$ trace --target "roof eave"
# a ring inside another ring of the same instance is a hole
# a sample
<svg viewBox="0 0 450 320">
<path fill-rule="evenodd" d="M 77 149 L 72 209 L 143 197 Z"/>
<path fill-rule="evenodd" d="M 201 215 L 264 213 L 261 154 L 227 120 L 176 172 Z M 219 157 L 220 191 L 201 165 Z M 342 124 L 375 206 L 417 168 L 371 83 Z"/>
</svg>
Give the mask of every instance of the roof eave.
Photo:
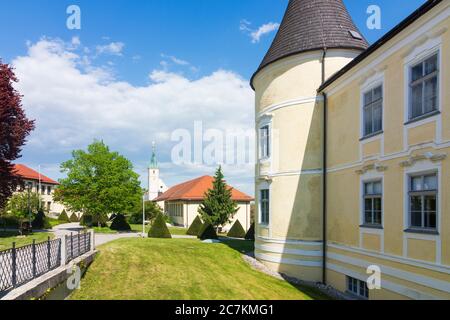
<svg viewBox="0 0 450 320">
<path fill-rule="evenodd" d="M 425 4 L 420 7 L 381 38 L 364 51 L 358 56 L 343 68 L 332 76 L 319 87 L 318 92 L 322 92 L 329 86 L 341 77 L 359 64 L 389 41 L 408 27 L 440 3 L 443 1 L 441 0 L 428 0 Z"/>
</svg>

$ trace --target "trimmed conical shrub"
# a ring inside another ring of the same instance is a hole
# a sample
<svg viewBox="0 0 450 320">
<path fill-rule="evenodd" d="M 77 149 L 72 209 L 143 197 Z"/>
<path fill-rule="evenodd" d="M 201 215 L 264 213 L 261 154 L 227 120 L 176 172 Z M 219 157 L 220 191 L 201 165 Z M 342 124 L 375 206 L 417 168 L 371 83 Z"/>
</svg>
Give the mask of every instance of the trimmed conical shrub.
<svg viewBox="0 0 450 320">
<path fill-rule="evenodd" d="M 236 220 L 236 221 L 228 233 L 227 236 L 233 238 L 244 238 L 246 234 L 246 233 L 239 220 Z"/>
<path fill-rule="evenodd" d="M 167 227 L 163 214 L 158 214 L 158 215 L 155 220 L 150 229 L 149 234 L 148 233 L 149 238 L 172 238 L 171 234 L 168 228 Z"/>
<path fill-rule="evenodd" d="M 74 213 L 73 213 L 70 218 L 70 222 L 74 223 L 79 222 L 78 216 Z"/>
<path fill-rule="evenodd" d="M 213 239 L 218 239 L 218 237 L 215 228 L 209 223 L 205 223 L 199 233 L 198 238 L 202 240 Z"/>
<path fill-rule="evenodd" d="M 124 215 L 122 214 L 117 214 L 115 218 L 114 218 L 110 227 L 111 230 L 120 231 L 131 231 L 131 227 L 128 223 Z"/>
<path fill-rule="evenodd" d="M 32 223 L 32 227 L 34 230 L 45 229 L 52 229 L 52 227 L 50 223 L 43 210 L 39 210 L 35 218 Z"/>
<path fill-rule="evenodd" d="M 198 236 L 199 233 L 203 226 L 203 224 L 199 216 L 197 216 L 185 234 L 193 236 Z"/>
<path fill-rule="evenodd" d="M 245 239 L 248 240 L 253 240 L 254 242 L 255 238 L 255 224 L 253 223 L 245 236 Z"/>
<path fill-rule="evenodd" d="M 93 219 L 92 215 L 88 214 L 83 214 L 81 218 L 80 219 L 80 225 L 87 227 L 92 227 L 92 223 Z"/>
<path fill-rule="evenodd" d="M 70 221 L 65 209 L 61 212 L 61 213 L 58 218 L 59 221 L 69 222 Z"/>
</svg>

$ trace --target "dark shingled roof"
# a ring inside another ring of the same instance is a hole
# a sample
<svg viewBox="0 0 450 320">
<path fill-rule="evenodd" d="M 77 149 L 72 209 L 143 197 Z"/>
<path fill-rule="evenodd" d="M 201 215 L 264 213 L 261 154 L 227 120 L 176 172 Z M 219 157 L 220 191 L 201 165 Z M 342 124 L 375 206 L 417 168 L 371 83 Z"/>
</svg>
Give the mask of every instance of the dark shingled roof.
<svg viewBox="0 0 450 320">
<path fill-rule="evenodd" d="M 307 51 L 320 50 L 326 47 L 327 49 L 340 48 L 361 50 L 362 51 L 368 48 L 368 43 L 356 27 L 345 6 L 341 0 L 290 0 L 288 6 L 287 10 L 277 34 L 269 50 L 252 79 L 252 83 L 255 75 L 263 68 L 272 63 L 285 57 Z"/>
</svg>

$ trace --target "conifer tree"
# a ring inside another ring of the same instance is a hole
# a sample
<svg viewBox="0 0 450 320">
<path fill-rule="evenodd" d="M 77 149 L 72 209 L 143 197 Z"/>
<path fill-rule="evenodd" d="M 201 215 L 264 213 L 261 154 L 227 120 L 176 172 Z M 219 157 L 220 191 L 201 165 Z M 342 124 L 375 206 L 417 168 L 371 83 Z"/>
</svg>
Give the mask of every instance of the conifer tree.
<svg viewBox="0 0 450 320">
<path fill-rule="evenodd" d="M 206 193 L 203 201 L 199 208 L 199 212 L 204 222 L 212 224 L 217 231 L 218 226 L 223 226 L 231 222 L 231 220 L 238 210 L 238 205 L 232 198 L 232 189 L 228 187 L 224 179 L 221 166 L 219 167 L 214 177 L 213 188 Z"/>
</svg>

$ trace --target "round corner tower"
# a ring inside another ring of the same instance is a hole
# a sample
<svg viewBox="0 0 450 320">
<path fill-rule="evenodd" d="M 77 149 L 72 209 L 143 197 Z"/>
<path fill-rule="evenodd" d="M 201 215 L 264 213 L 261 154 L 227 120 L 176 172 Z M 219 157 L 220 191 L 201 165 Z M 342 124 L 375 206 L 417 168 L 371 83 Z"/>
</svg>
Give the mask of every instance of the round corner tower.
<svg viewBox="0 0 450 320">
<path fill-rule="evenodd" d="M 366 40 L 361 36 L 351 18 L 342 0 L 290 0 L 284 17 L 278 32 L 269 50 L 251 81 L 256 97 L 256 129 L 258 133 L 258 159 L 256 167 L 256 193 L 257 213 L 255 253 L 257 258 L 275 270 L 303 280 L 318 282 L 322 281 L 323 227 L 322 220 L 323 182 L 323 97 L 319 95 L 317 90 L 326 79 L 341 69 L 368 47 Z"/>
</svg>

